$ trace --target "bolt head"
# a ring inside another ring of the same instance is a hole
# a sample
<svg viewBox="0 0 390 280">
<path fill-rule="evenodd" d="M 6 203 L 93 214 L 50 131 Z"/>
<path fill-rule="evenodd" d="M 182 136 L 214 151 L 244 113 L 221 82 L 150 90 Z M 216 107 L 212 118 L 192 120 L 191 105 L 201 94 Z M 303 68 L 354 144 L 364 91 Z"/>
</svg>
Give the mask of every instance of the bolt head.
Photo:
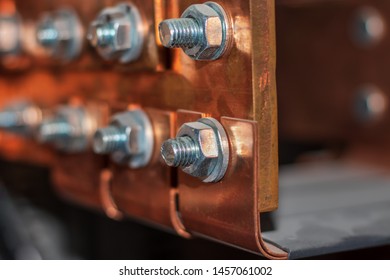
<svg viewBox="0 0 390 280">
<path fill-rule="evenodd" d="M 219 153 L 218 140 L 213 128 L 205 124 L 199 122 L 185 123 L 179 130 L 178 137 L 186 136 L 190 137 L 197 144 L 199 148 L 199 153 L 197 159 L 194 163 L 189 166 L 184 168 L 183 171 L 193 176 L 202 178 L 206 178 L 212 173 L 215 168 L 218 161 Z"/>
<path fill-rule="evenodd" d="M 184 50 L 186 54 L 193 58 L 199 60 L 214 59 L 224 46 L 224 24 L 221 17 L 216 10 L 205 4 L 196 4 L 191 6 L 183 13 L 182 17 L 191 18 L 197 21 L 200 27 L 203 31 L 201 35 L 200 43 L 196 46 L 191 48 L 185 48 Z"/>
<path fill-rule="evenodd" d="M 141 17 L 137 8 L 133 5 L 122 4 L 114 7 L 104 9 L 95 21 L 91 25 L 87 37 L 92 46 L 96 47 L 100 55 L 107 60 L 119 59 L 121 63 L 125 63 L 134 60 L 139 57 L 142 49 L 143 39 L 143 29 Z"/>
</svg>

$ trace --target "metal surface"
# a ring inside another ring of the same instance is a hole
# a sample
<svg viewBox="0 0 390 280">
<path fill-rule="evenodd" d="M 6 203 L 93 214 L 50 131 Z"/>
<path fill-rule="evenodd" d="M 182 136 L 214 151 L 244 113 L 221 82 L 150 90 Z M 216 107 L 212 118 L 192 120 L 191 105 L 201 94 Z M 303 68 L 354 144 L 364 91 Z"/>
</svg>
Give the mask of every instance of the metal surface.
<svg viewBox="0 0 390 280">
<path fill-rule="evenodd" d="M 111 60 L 118 59 L 121 63 L 125 63 L 133 61 L 139 58 L 143 47 L 145 32 L 144 24 L 137 6 L 131 3 L 123 3 L 113 7 L 104 9 L 99 15 L 95 21 L 91 23 L 87 37 L 93 47 L 94 46 L 102 57 L 107 60 Z"/>
<path fill-rule="evenodd" d="M 390 244 L 390 190 L 389 185 L 390 179 L 388 171 L 348 162 L 329 162 L 325 163 L 312 163 L 286 167 L 281 169 L 280 182 L 281 186 L 280 193 L 280 207 L 273 216 L 276 230 L 264 233 L 264 238 L 269 241 L 282 247 L 289 252 L 289 258 L 293 259 L 377 246 Z"/>
<path fill-rule="evenodd" d="M 207 3 L 191 5 L 187 8 L 179 19 L 170 19 L 162 21 L 159 26 L 160 40 L 165 47 L 172 48 L 182 48 L 187 55 L 193 59 L 198 60 L 214 60 L 220 58 L 226 51 L 230 45 L 232 32 L 230 20 L 223 8 L 218 4 L 214 2 L 205 2 Z"/>
<path fill-rule="evenodd" d="M 113 161 L 120 164 L 125 164 L 132 168 L 140 168 L 146 166 L 149 162 L 153 153 L 154 144 L 153 143 L 154 140 L 153 131 L 149 118 L 142 110 L 132 110 L 117 114 L 112 117 L 110 125 L 108 127 L 97 130 L 94 136 L 93 142 L 93 146 L 95 153 L 102 154 L 110 154 Z"/>
<path fill-rule="evenodd" d="M 51 57 L 67 61 L 72 60 L 81 54 L 84 38 L 84 33 L 83 28 L 77 15 L 75 12 L 69 9 L 62 9 L 51 13 L 45 14 L 37 25 L 36 36 L 38 42 L 48 53 Z"/>
<path fill-rule="evenodd" d="M 175 167 L 181 167 L 184 172 L 200 179 L 204 182 L 219 182 L 223 177 L 227 169 L 229 161 L 229 144 L 225 130 L 217 120 L 210 118 L 202 118 L 195 122 L 183 124 L 178 131 L 176 138 L 164 142 L 161 149 L 161 154 L 167 165 Z"/>
</svg>

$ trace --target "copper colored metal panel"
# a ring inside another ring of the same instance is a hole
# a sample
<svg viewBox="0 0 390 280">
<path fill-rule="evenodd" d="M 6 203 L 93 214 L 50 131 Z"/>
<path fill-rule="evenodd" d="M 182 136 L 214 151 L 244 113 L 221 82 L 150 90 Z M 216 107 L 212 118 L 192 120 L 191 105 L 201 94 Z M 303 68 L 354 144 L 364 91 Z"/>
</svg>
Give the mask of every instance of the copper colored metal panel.
<svg viewBox="0 0 390 280">
<path fill-rule="evenodd" d="M 163 141 L 173 136 L 175 126 L 174 123 L 175 119 L 173 113 L 167 111 L 152 109 L 144 109 L 151 120 L 155 136 L 154 139 L 154 152 L 150 163 L 145 168 L 131 170 L 126 166 L 121 166 L 112 164 L 111 167 L 113 177 L 111 182 L 112 198 L 120 211 L 130 216 L 146 220 L 150 222 L 172 228 L 170 213 L 170 191 L 174 175 L 172 169 L 162 163 L 160 156 L 160 148 Z"/>
<path fill-rule="evenodd" d="M 263 194 L 258 201 L 260 212 L 271 211 L 277 208 L 278 198 L 278 187 L 277 134 L 277 127 L 275 66 L 274 1 L 250 1 L 228 0 L 221 3 L 227 12 L 234 26 L 233 35 L 233 43 L 228 53 L 219 60 L 209 62 L 193 61 L 180 50 L 174 52 L 173 70 L 187 79 L 191 87 L 182 89 L 177 95 L 191 96 L 192 102 L 182 109 L 203 112 L 217 118 L 225 116 L 258 121 L 258 134 L 260 138 L 259 144 L 261 152 L 260 157 L 256 159 L 257 172 L 261 175 L 258 182 L 259 191 Z M 179 8 L 181 12 L 191 4 L 202 2 L 200 1 L 186 1 L 179 1 Z"/>
<path fill-rule="evenodd" d="M 263 242 L 261 235 L 259 210 L 257 201 L 260 194 L 257 187 L 259 176 L 256 166 L 252 163 L 258 155 L 259 151 L 258 147 L 256 122 L 223 117 L 221 121 L 229 137 L 231 153 L 230 164 L 224 179 L 220 183 L 205 185 L 195 178 L 179 171 L 179 207 L 183 224 L 188 232 L 204 236 L 258 253 L 270 258 L 280 259 L 287 258 L 287 254 L 283 251 Z M 191 117 L 196 118 L 196 114 L 182 112 L 178 116 L 178 124 Z"/>
</svg>

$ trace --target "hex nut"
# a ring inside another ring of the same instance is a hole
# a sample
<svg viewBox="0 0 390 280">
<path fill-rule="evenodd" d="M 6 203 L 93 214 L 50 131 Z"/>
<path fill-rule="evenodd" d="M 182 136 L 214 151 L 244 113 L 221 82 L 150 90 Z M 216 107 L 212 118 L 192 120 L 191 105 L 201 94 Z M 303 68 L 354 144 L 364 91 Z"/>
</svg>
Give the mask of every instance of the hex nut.
<svg viewBox="0 0 390 280">
<path fill-rule="evenodd" d="M 198 44 L 192 47 L 185 47 L 183 48 L 186 54 L 192 58 L 198 60 L 213 60 L 219 58 L 226 50 L 230 42 L 230 34 L 228 26 L 228 17 L 221 6 L 213 2 L 207 2 L 204 4 L 198 4 L 192 5 L 186 10 L 184 12 L 181 17 L 194 19 L 198 24 L 202 31 L 199 35 L 201 37 Z"/>
<path fill-rule="evenodd" d="M 215 182 L 221 180 L 227 169 L 229 158 L 229 145 L 226 133 L 221 124 L 217 120 L 210 118 L 204 118 L 194 122 L 184 124 L 179 130 L 177 137 L 181 137 L 188 136 L 199 146 L 199 152 L 197 158 L 194 163 L 182 169 L 183 171 L 193 176 L 198 177 L 204 182 Z"/>
<path fill-rule="evenodd" d="M 102 57 L 107 60 L 119 60 L 122 64 L 136 60 L 141 54 L 144 40 L 144 27 L 140 13 L 136 6 L 130 3 L 124 3 L 114 7 L 104 9 L 90 26 L 87 37 L 93 47 L 94 46 Z"/>
</svg>

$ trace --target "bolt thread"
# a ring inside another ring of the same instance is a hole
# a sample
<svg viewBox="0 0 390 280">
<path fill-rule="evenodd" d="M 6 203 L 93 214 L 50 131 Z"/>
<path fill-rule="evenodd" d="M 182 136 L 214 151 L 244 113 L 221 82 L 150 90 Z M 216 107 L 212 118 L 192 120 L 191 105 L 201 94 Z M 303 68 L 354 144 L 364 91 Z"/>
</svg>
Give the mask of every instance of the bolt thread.
<svg viewBox="0 0 390 280">
<path fill-rule="evenodd" d="M 38 132 L 38 137 L 39 141 L 43 143 L 61 139 L 61 138 L 65 138 L 69 137 L 72 133 L 72 128 L 70 124 L 65 120 L 61 119 L 52 119 L 54 120 L 50 120 L 46 121 L 40 125 Z"/>
<path fill-rule="evenodd" d="M 95 133 L 93 141 L 93 148 L 96 153 L 101 154 L 109 154 L 116 151 L 124 149 L 126 144 L 128 140 L 127 134 L 123 131 L 116 127 L 110 126 L 105 128 L 100 129 Z"/>
<path fill-rule="evenodd" d="M 44 26 L 37 31 L 37 38 L 39 43 L 44 46 L 50 46 L 56 43 L 59 35 L 57 29 L 53 27 L 49 26 Z"/>
<path fill-rule="evenodd" d="M 190 48 L 195 46 L 199 43 L 201 32 L 198 23 L 194 19 L 188 18 L 182 18 L 178 19 L 171 19 L 165 20 L 161 23 L 159 27 L 160 37 L 161 41 L 165 47 L 172 48 Z"/>
<path fill-rule="evenodd" d="M 187 136 L 181 137 L 174 139 L 170 139 L 164 142 L 161 148 L 161 154 L 164 160 L 168 166 L 177 167 L 187 167 L 194 163 L 197 159 L 199 154 L 199 148 L 191 138 Z"/>
</svg>

